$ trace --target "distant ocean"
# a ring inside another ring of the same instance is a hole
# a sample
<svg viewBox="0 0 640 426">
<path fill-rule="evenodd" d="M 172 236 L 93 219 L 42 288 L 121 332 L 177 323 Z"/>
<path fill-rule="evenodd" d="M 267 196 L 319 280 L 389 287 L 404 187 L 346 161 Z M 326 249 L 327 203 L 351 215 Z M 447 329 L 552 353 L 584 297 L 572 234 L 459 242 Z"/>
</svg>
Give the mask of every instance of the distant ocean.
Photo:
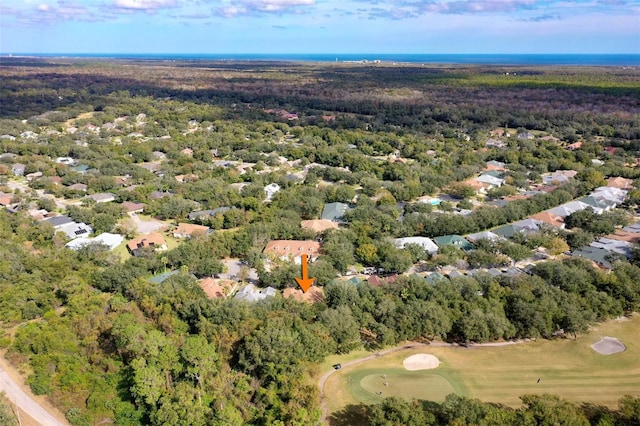
<svg viewBox="0 0 640 426">
<path fill-rule="evenodd" d="M 278 61 L 301 62 L 371 62 L 378 61 L 382 62 L 440 64 L 521 65 L 562 65 L 585 66 L 640 66 L 640 54 L 94 54 L 90 53 L 82 54 L 61 54 L 14 54 L 12 56 L 89 58 L 135 59 L 142 60 L 217 60 L 240 61 Z"/>
</svg>

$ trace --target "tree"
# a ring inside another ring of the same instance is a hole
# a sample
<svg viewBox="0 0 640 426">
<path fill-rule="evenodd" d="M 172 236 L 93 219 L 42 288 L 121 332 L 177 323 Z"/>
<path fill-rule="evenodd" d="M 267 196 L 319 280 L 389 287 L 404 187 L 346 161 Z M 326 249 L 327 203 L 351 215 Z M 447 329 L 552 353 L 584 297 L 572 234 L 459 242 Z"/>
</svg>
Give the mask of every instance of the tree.
<svg viewBox="0 0 640 426">
<path fill-rule="evenodd" d="M 569 426 L 589 426 L 589 422 L 585 415 L 574 405 L 555 396 L 551 395 L 526 395 L 519 398 L 523 401 L 524 407 L 518 411 L 526 418 L 531 415 L 536 425 L 545 426 L 560 426 L 564 425 Z"/>
<path fill-rule="evenodd" d="M 361 345 L 360 339 L 359 326 L 353 316 L 349 307 L 343 305 L 333 309 L 328 309 L 322 312 L 319 317 L 321 323 L 325 325 L 329 331 L 331 336 L 337 344 L 336 349 L 336 353 L 343 354 L 347 353 L 355 349 Z"/>
</svg>

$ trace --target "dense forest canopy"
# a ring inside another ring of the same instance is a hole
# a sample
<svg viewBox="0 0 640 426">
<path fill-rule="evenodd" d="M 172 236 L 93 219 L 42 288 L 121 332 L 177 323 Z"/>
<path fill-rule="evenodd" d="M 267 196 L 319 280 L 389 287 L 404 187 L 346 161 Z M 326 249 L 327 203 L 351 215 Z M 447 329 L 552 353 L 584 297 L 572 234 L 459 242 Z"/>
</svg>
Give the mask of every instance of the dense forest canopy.
<svg viewBox="0 0 640 426">
<path fill-rule="evenodd" d="M 318 64 L 262 62 L 157 61 L 2 58 L 0 62 L 0 151 L 15 156 L 0 160 L 0 189 L 11 197 L 12 211 L 0 211 L 0 345 L 14 364 L 25 366 L 33 393 L 49 395 L 72 424 L 275 425 L 312 425 L 320 418 L 318 391 L 311 375 L 328 354 L 345 354 L 357 348 L 375 349 L 409 340 L 443 340 L 462 343 L 533 337 L 554 338 L 560 330 L 574 339 L 594 323 L 640 310 L 640 252 L 608 258 L 611 267 L 605 271 L 586 259 L 564 255 L 630 223 L 637 212 L 640 195 L 636 182 L 618 208 L 598 215 L 589 210 L 568 215 L 565 229 L 545 228 L 506 240 L 478 242 L 471 251 L 445 246 L 434 257 L 417 244 L 397 248 L 395 238 L 465 235 L 506 225 L 589 194 L 611 177 L 640 178 L 637 160 L 640 148 L 640 83 L 635 69 L 617 68 L 434 66 L 398 64 Z M 372 424 L 633 424 L 638 418 L 637 398 L 626 397 L 616 412 L 592 414 L 556 397 L 523 396 L 523 408 L 514 410 L 453 396 L 442 404 L 388 400 L 381 405 L 351 411 Z M 311 304 L 277 296 L 254 304 L 207 297 L 197 281 L 224 272 L 224 259 L 241 258 L 247 270 L 256 270 L 260 287 L 293 288 L 300 266 L 284 263 L 269 268 L 262 252 L 270 240 L 314 240 L 322 243 L 322 255 L 308 270 L 325 293 L 322 302 Z M 171 225 L 187 222 L 208 226 L 213 232 L 176 243 L 165 252 L 141 251 L 139 255 L 118 254 L 101 245 L 89 245 L 75 251 L 65 248 L 66 240 L 47 222 L 37 221 L 25 212 L 42 209 L 66 214 L 76 222 L 91 225 L 93 233 L 114 232 L 132 240 L 138 233 L 123 203 L 145 203 L 145 214 Z M 327 203 L 349 203 L 339 228 L 316 232 L 300 227 L 301 220 L 318 219 Z M 467 181 L 485 169 L 488 160 L 505 164 L 504 184 L 479 196 Z M 525 193 L 546 174 L 561 170 L 575 170 L 575 178 L 549 192 L 513 199 L 498 208 L 492 203 Z M 379 286 L 341 280 L 355 265 L 394 274 L 393 283 Z M 542 251 L 553 257 L 516 276 L 486 274 L 487 270 L 509 267 Z M 408 270 L 434 273 L 451 264 L 480 273 L 430 282 Z M 20 179 L 13 170 L 18 162 L 32 179 L 27 190 L 15 189 Z M 100 203 L 83 196 L 114 193 L 116 203 Z M 168 270 L 176 273 L 158 285 L 148 279 Z M 439 206 L 415 201 L 425 196 L 442 197 Z M 79 165 L 72 167 L 51 159 L 70 157 Z M 280 190 L 269 200 L 265 188 L 275 183 Z M 215 215 L 191 217 L 190 213 L 216 209 Z M 78 201 L 60 207 L 58 200 Z"/>
</svg>

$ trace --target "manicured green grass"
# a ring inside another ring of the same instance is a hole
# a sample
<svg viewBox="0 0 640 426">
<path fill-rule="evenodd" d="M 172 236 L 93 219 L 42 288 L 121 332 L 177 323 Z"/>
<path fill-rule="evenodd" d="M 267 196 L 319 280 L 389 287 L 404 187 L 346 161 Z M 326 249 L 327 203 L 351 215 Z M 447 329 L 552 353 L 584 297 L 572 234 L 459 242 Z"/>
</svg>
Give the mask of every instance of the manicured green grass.
<svg viewBox="0 0 640 426">
<path fill-rule="evenodd" d="M 610 321 L 597 326 L 587 335 L 581 336 L 576 340 L 568 339 L 552 341 L 544 340 L 502 347 L 422 347 L 394 353 L 343 369 L 329 378 L 324 386 L 329 412 L 337 411 L 350 404 L 379 402 L 383 397 L 396 396 L 408 399 L 413 398 L 442 401 L 448 392 L 515 407 L 520 405 L 519 395 L 551 393 L 574 402 L 586 402 L 613 408 L 617 406 L 618 399 L 626 394 L 640 395 L 640 315 L 636 314 L 631 319 Z M 419 353 L 428 353 L 438 357 L 442 363 L 436 369 L 410 372 L 403 369 L 402 362 L 406 357 Z M 626 352 L 610 355 L 600 355 L 589 347 L 603 336 L 611 336 L 620 339 L 627 347 Z M 386 373 L 389 386 L 381 385 L 385 380 L 381 378 Z"/>
<path fill-rule="evenodd" d="M 463 395 L 469 394 L 462 382 L 451 369 L 408 371 L 402 368 L 395 369 L 371 369 L 359 370 L 348 376 L 347 383 L 349 391 L 358 401 L 366 403 L 376 403 L 389 396 L 395 396 L 410 399 L 415 398 L 439 402 L 443 402 L 446 396 L 451 393 Z"/>
</svg>

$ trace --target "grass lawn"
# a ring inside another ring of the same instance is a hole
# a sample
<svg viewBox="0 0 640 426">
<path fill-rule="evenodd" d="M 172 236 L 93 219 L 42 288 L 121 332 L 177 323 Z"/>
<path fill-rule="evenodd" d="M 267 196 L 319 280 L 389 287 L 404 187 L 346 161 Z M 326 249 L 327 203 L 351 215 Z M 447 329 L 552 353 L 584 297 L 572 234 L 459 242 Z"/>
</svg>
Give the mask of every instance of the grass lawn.
<svg viewBox="0 0 640 426">
<path fill-rule="evenodd" d="M 511 346 L 466 348 L 460 347 L 422 347 L 394 353 L 343 369 L 329 378 L 325 385 L 328 412 L 335 412 L 350 404 L 379 402 L 383 397 L 393 396 L 441 401 L 449 392 L 516 407 L 520 405 L 519 395 L 551 393 L 574 402 L 586 402 L 616 408 L 618 399 L 625 394 L 640 395 L 640 315 L 636 314 L 629 320 L 613 320 L 594 327 L 588 335 L 581 336 L 576 340 L 541 340 Z M 432 370 L 408 371 L 403 368 L 402 362 L 406 357 L 418 353 L 426 353 L 436 355 L 442 361 L 439 367 Z M 626 352 L 610 355 L 600 355 L 589 347 L 603 336 L 611 336 L 620 339 L 627 347 Z M 331 362 L 344 362 L 347 358 L 332 357 Z"/>
</svg>

